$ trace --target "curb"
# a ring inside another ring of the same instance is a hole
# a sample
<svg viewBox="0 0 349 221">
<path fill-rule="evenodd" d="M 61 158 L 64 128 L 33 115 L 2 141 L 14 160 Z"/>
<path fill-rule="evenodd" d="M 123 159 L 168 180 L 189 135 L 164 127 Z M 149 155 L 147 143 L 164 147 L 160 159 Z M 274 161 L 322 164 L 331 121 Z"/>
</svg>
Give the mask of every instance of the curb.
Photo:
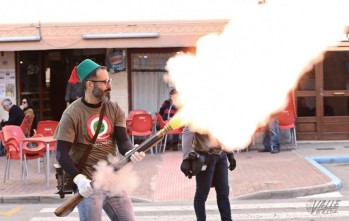
<svg viewBox="0 0 349 221">
<path fill-rule="evenodd" d="M 29 195 L 12 195 L 10 196 L 1 196 L 0 199 L 0 203 L 62 203 L 65 201 L 62 199 L 60 199 L 60 197 L 56 195 L 39 195 L 35 196 Z"/>
<path fill-rule="evenodd" d="M 134 203 L 148 203 L 155 202 L 155 201 L 143 198 L 137 197 L 132 197 L 131 195 L 131 201 Z"/>
<path fill-rule="evenodd" d="M 312 157 L 303 157 L 308 161 L 314 166 L 331 179 L 331 182 L 325 184 L 306 187 L 296 188 L 283 190 L 261 191 L 241 196 L 233 198 L 237 200 L 258 199 L 274 199 L 291 198 L 309 195 L 317 194 L 334 191 L 341 189 L 343 185 L 342 181 L 332 173 L 322 166 L 321 164 L 330 163 L 349 163 L 349 156 L 316 156 Z"/>
<path fill-rule="evenodd" d="M 336 190 L 336 186 L 331 182 L 330 183 L 312 186 L 296 188 L 279 190 L 269 190 L 261 191 L 254 193 L 244 195 L 233 198 L 235 200 L 251 200 L 272 199 L 279 199 L 292 198 L 309 195 L 317 194 L 334 191 Z"/>
<path fill-rule="evenodd" d="M 348 163 L 349 161 L 349 156 L 316 156 L 312 157 L 305 157 L 306 161 L 307 160 L 313 165 L 330 178 L 332 183 L 335 185 L 337 191 L 343 187 L 343 184 L 341 180 L 328 170 L 321 165 L 327 163 L 327 164 L 340 163 Z"/>
</svg>

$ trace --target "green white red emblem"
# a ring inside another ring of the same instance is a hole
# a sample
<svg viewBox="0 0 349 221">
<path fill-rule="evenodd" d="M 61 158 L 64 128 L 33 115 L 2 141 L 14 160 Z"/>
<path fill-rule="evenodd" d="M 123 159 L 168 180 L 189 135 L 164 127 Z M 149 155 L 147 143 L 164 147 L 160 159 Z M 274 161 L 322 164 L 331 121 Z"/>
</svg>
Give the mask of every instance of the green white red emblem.
<svg viewBox="0 0 349 221">
<path fill-rule="evenodd" d="M 101 126 L 96 142 L 99 142 L 107 140 L 109 138 L 111 129 L 111 125 L 109 119 L 104 116 L 102 122 Z M 87 124 L 88 128 L 88 133 L 91 139 L 92 139 L 94 135 L 98 125 L 99 118 L 99 114 L 96 114 L 89 119 Z"/>
</svg>

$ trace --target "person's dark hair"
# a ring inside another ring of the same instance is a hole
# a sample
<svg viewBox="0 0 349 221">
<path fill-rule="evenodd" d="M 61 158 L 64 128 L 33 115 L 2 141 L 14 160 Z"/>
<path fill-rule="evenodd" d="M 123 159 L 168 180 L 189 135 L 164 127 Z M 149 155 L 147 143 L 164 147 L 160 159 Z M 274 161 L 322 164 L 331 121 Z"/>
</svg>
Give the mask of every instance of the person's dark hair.
<svg viewBox="0 0 349 221">
<path fill-rule="evenodd" d="M 22 110 L 24 111 L 31 108 L 31 110 L 32 108 L 35 113 L 35 111 L 32 100 L 29 98 L 25 97 L 21 99 L 24 100 L 24 98 L 27 102 L 27 107 Z"/>
<path fill-rule="evenodd" d="M 86 82 L 90 80 L 95 79 L 97 76 L 97 71 L 100 70 L 107 70 L 107 67 L 103 66 L 100 66 L 97 68 L 88 75 L 85 78 L 82 82 L 82 84 L 84 88 L 85 91 L 86 88 Z"/>
<path fill-rule="evenodd" d="M 176 89 L 172 89 L 169 94 L 172 95 L 177 93 Z"/>
</svg>

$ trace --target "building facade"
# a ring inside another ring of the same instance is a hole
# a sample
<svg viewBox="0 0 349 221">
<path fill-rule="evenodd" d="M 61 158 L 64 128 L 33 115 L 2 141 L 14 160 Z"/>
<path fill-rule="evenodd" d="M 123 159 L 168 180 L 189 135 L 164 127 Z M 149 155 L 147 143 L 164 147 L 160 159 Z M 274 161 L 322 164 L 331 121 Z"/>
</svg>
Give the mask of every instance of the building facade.
<svg viewBox="0 0 349 221">
<path fill-rule="evenodd" d="M 32 99 L 39 115 L 39 120 L 49 119 L 58 120 L 66 106 L 64 99 L 67 82 L 74 66 L 86 58 L 92 59 L 98 63 L 107 66 L 113 81 L 112 99 L 118 102 L 126 112 L 131 109 L 144 109 L 151 113 L 158 111 L 161 104 L 167 98 L 171 85 L 166 84 L 163 80 L 166 62 L 169 58 L 179 52 L 186 52 L 195 50 L 196 41 L 201 37 L 210 33 L 221 33 L 228 20 L 209 20 L 211 21 L 141 22 L 100 23 L 76 23 L 22 24 L 2 25 L 0 31 L 0 49 L 2 53 L 0 57 L 0 74 L 3 73 L 4 79 L 0 79 L 0 87 L 3 91 L 0 95 L 0 99 L 7 97 L 17 103 L 23 98 L 28 97 Z M 0 110 L 0 115 L 6 119 L 7 112 Z M 9 79 L 5 78 L 8 74 L 12 75 Z"/>
<path fill-rule="evenodd" d="M 17 103 L 26 96 L 32 99 L 39 114 L 39 120 L 50 119 L 59 120 L 66 106 L 64 99 L 66 85 L 72 69 L 78 63 L 86 58 L 91 58 L 100 64 L 108 66 L 113 82 L 112 99 L 118 102 L 126 112 L 132 109 L 144 109 L 151 113 L 157 112 L 161 104 L 167 97 L 171 86 L 163 81 L 163 74 L 166 73 L 165 66 L 168 59 L 179 52 L 194 51 L 196 42 L 200 37 L 210 33 L 221 33 L 228 22 L 227 20 L 199 21 L 134 22 L 84 23 L 49 23 L 1 25 L 0 34 L 0 99 L 7 97 Z M 336 140 L 349 139 L 349 48 L 347 38 L 338 45 L 327 49 L 323 60 L 313 65 L 312 69 L 301 77 L 295 91 L 295 101 L 297 113 L 296 127 L 298 140 Z M 0 110 L 1 117 L 6 118 L 7 112 Z"/>
</svg>

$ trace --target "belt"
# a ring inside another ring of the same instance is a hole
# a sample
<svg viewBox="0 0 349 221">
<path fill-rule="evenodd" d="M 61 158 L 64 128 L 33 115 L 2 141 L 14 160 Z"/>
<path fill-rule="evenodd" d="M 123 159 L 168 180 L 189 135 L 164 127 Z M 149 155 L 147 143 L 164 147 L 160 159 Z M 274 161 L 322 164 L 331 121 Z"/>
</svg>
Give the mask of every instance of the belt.
<svg viewBox="0 0 349 221">
<path fill-rule="evenodd" d="M 205 154 L 206 155 L 205 164 L 207 165 L 209 164 L 211 159 L 213 155 L 215 155 L 219 156 L 218 154 L 214 153 L 212 147 L 208 152 L 202 151 L 196 151 L 201 154 Z"/>
</svg>

